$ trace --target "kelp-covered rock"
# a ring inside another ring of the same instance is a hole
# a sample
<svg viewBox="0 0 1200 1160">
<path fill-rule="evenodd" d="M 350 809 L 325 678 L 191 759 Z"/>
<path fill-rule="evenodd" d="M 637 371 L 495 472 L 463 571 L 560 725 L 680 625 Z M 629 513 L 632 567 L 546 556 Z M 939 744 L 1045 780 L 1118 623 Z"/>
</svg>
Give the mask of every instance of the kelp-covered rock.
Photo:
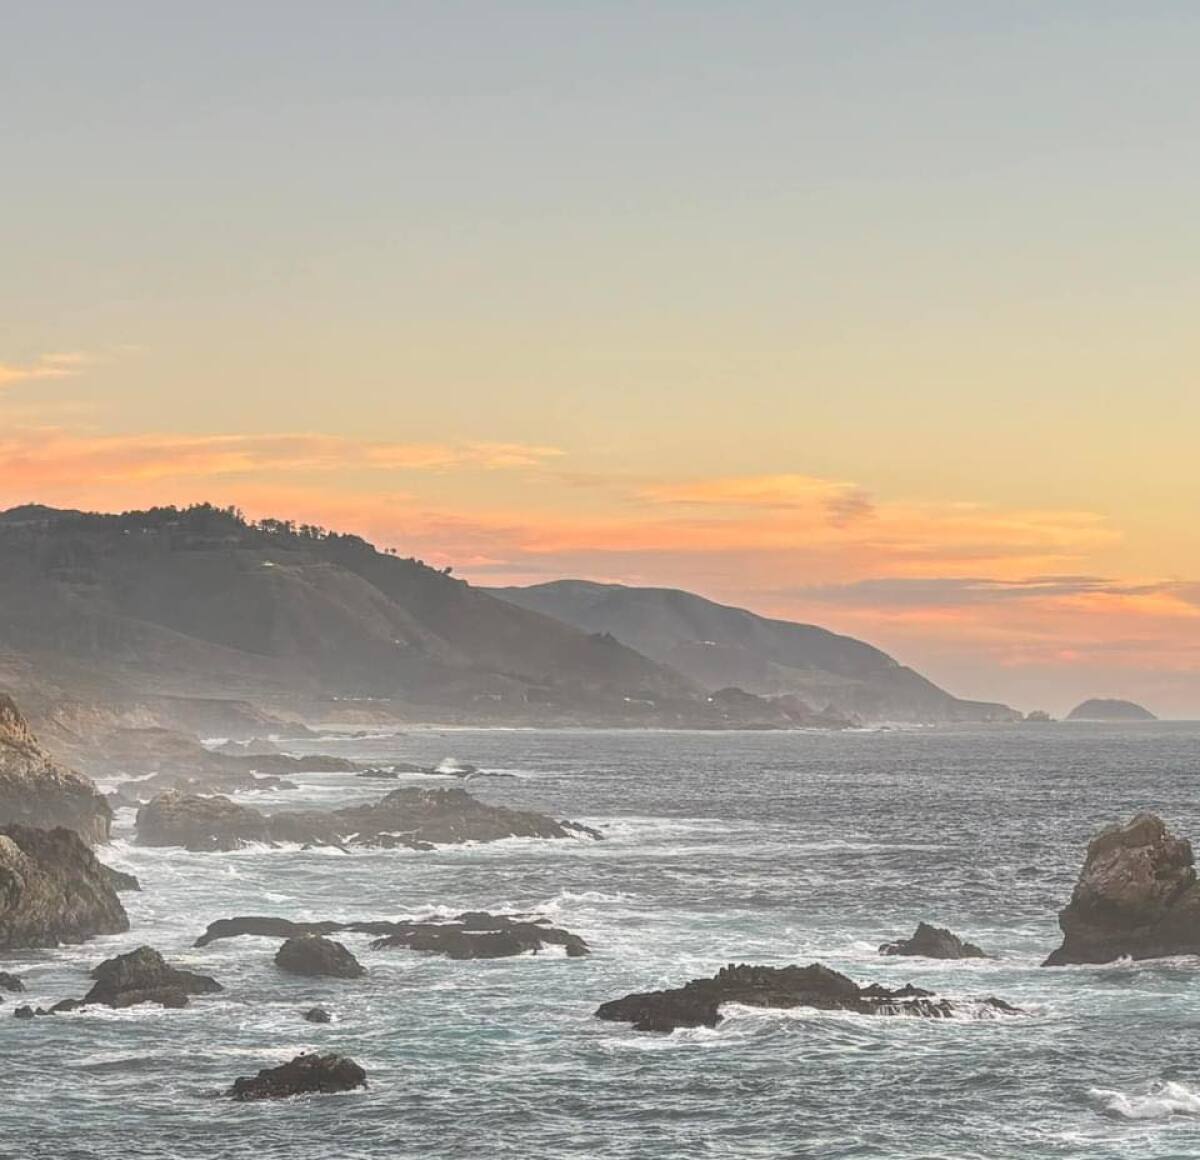
<svg viewBox="0 0 1200 1160">
<path fill-rule="evenodd" d="M 143 1003 L 157 1003 L 166 1007 L 181 1007 L 187 1005 L 189 996 L 214 993 L 222 990 L 222 986 L 210 977 L 169 966 L 158 952 L 147 945 L 130 952 L 104 961 L 90 972 L 95 983 L 84 999 L 85 1003 L 97 1003 L 116 1008 L 121 1008 Z"/>
<path fill-rule="evenodd" d="M 328 811 L 280 811 L 268 815 L 220 796 L 206 797 L 171 792 L 156 798 L 138 810 L 138 841 L 148 845 L 181 845 L 193 850 L 231 850 L 252 842 L 290 842 L 315 845 L 397 847 L 430 850 L 437 844 L 487 842 L 512 837 L 559 839 L 582 836 L 597 838 L 599 833 L 574 823 L 563 823 L 541 814 L 485 804 L 459 787 L 430 789 L 403 786 L 376 803 Z"/>
<path fill-rule="evenodd" d="M 1062 945 L 1048 957 L 1044 966 L 1108 962 L 1127 956 L 1136 959 L 1200 953 L 1200 894 L 1190 842 L 1172 835 L 1161 818 L 1151 813 L 1139 813 L 1128 824 L 1109 826 L 1092 840 L 1069 904 L 1060 912 L 1059 921 L 1064 937 Z"/>
<path fill-rule="evenodd" d="M 646 993 L 636 993 L 602 1004 L 595 1013 L 601 1019 L 631 1023 L 635 1030 L 669 1032 L 679 1027 L 715 1027 L 722 1019 L 720 1008 L 727 1002 L 762 1008 L 809 1008 L 869 1015 L 903 1015 L 947 1019 L 959 1010 L 958 1004 L 911 985 L 892 990 L 876 984 L 864 987 L 819 962 L 804 967 L 792 966 L 781 968 L 730 964 L 711 978 L 694 980 L 678 988 Z M 984 1007 L 999 1014 L 1017 1013 L 1017 1009 L 998 999 L 984 999 Z"/>
<path fill-rule="evenodd" d="M 13 824 L 0 829 L 0 949 L 51 947 L 65 943 L 79 943 L 96 936 L 123 932 L 130 927 L 127 916 L 106 871 L 76 831 L 62 827 L 48 830 Z"/>
<path fill-rule="evenodd" d="M 235 1100 L 244 1101 L 292 1097 L 299 1094 L 344 1092 L 367 1086 L 366 1071 L 353 1060 L 336 1054 L 319 1055 L 307 1052 L 278 1067 L 261 1069 L 255 1077 L 245 1077 L 235 1080 L 228 1093 Z"/>
<path fill-rule="evenodd" d="M 365 975 L 366 971 L 349 950 L 342 944 L 317 934 L 307 933 L 287 939 L 277 951 L 274 961 L 279 968 L 290 973 L 311 977 L 322 976 L 341 978 L 357 978 Z"/>
<path fill-rule="evenodd" d="M 880 954 L 892 956 L 917 956 L 952 960 L 957 959 L 986 957 L 985 952 L 977 945 L 964 941 L 946 928 L 938 928 L 921 921 L 910 938 L 880 945 Z"/>
<path fill-rule="evenodd" d="M 8 695 L 0 694 L 0 826 L 14 823 L 46 829 L 62 826 L 75 831 L 88 844 L 107 842 L 110 833 L 112 810 L 91 781 L 82 775 L 55 762 L 37 740 L 13 700 Z"/>
<path fill-rule="evenodd" d="M 589 953 L 588 945 L 579 935 L 553 926 L 542 917 L 494 915 L 483 912 L 466 912 L 452 919 L 421 921 L 296 922 L 269 916 L 244 916 L 214 921 L 194 944 L 199 947 L 221 939 L 243 936 L 280 937 L 299 942 L 304 936 L 325 936 L 339 932 L 358 933 L 376 936 L 371 949 L 404 948 L 443 955 L 459 960 L 510 956 L 526 953 L 536 953 L 549 946 L 562 946 L 568 957 L 579 957 Z"/>
</svg>

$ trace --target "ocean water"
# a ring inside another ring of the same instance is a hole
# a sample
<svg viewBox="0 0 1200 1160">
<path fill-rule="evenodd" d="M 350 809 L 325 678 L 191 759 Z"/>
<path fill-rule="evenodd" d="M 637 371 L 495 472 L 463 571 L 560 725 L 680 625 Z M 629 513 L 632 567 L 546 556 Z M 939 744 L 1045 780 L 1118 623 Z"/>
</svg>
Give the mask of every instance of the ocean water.
<svg viewBox="0 0 1200 1160">
<path fill-rule="evenodd" d="M 417 730 L 395 737 L 314 742 L 311 750 L 430 763 L 451 757 L 515 777 L 472 779 L 469 790 L 492 803 L 534 808 L 603 828 L 607 841 L 512 841 L 425 853 L 257 849 L 214 855 L 136 847 L 128 810 L 104 859 L 141 877 L 143 893 L 124 895 L 133 930 L 79 947 L 23 954 L 0 965 L 25 975 L 29 994 L 6 997 L 0 1015 L 5 1087 L 0 1103 L 0 1156 L 26 1160 L 396 1157 L 797 1158 L 1200 1158 L 1200 959 L 1044 970 L 1037 964 L 1057 943 L 1056 912 L 1068 897 L 1088 837 L 1104 823 L 1153 807 L 1180 833 L 1200 838 L 1199 725 L 1161 724 L 1114 727 L 1081 724 L 820 734 Z M 957 998 L 1000 996 L 1027 1009 L 1021 1018 L 942 1021 L 730 1009 L 720 1027 L 653 1036 L 593 1018 L 596 1004 L 629 992 L 679 984 L 733 961 L 781 965 L 820 960 L 862 981 L 911 982 Z M 309 981 L 280 974 L 271 961 L 278 941 L 250 937 L 191 947 L 211 919 L 252 912 L 296 918 L 387 918 L 470 909 L 537 911 L 590 940 L 593 955 L 572 961 L 555 954 L 461 963 L 401 950 L 370 952 L 365 936 L 342 935 L 370 972 L 360 981 Z M 148 1007 L 17 1021 L 7 1014 L 17 1002 L 46 1003 L 85 992 L 90 965 L 143 943 L 224 983 L 225 993 L 175 1012 Z M 220 1098 L 224 1086 L 306 1049 L 348 1053 L 369 1071 L 367 1092 L 242 1105 Z M 907 934 L 921 918 L 953 928 L 997 957 L 957 963 L 879 957 L 877 944 Z M 311 774 L 292 792 L 246 796 L 257 805 L 332 805 L 382 796 L 392 785 L 341 774 Z M 300 1013 L 318 1003 L 336 1014 L 330 1026 L 308 1025 Z"/>
</svg>

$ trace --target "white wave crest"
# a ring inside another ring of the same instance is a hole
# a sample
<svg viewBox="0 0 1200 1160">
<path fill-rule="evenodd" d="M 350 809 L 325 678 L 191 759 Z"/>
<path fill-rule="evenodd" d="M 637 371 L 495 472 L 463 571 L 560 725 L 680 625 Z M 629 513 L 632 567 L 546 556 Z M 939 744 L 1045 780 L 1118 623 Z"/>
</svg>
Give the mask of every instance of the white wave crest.
<svg viewBox="0 0 1200 1160">
<path fill-rule="evenodd" d="M 1146 1091 L 1129 1093 L 1113 1089 L 1093 1088 L 1088 1091 L 1088 1099 L 1104 1114 L 1113 1118 L 1133 1120 L 1159 1120 L 1178 1115 L 1200 1116 L 1200 1095 L 1184 1084 L 1173 1081 L 1154 1081 Z"/>
</svg>

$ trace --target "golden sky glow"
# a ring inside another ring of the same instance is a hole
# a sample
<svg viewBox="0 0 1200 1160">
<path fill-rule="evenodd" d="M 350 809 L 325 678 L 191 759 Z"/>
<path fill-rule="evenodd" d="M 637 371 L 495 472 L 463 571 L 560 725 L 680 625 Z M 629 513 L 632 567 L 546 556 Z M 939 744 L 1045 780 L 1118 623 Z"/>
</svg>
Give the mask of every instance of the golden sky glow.
<svg viewBox="0 0 1200 1160">
<path fill-rule="evenodd" d="M 768 613 L 818 622 L 871 640 L 961 693 L 1061 711 L 1086 695 L 1132 695 L 1165 714 L 1200 716 L 1200 543 L 1196 534 L 1200 263 L 1200 115 L 1193 95 L 1200 15 L 1182 5 L 1107 6 L 707 5 L 370 5 L 336 22 L 303 5 L 197 10 L 185 23 L 129 3 L 77 7 L 68 38 L 56 17 L 29 10 L 14 19 L 21 52 L 0 76 L 0 108 L 22 110 L 7 150 L 6 213 L 0 221 L 0 505 L 34 501 L 101 509 L 203 499 L 359 531 L 485 584 L 569 576 L 679 586 Z M 131 36 L 141 46 L 139 70 L 126 68 Z"/>
</svg>

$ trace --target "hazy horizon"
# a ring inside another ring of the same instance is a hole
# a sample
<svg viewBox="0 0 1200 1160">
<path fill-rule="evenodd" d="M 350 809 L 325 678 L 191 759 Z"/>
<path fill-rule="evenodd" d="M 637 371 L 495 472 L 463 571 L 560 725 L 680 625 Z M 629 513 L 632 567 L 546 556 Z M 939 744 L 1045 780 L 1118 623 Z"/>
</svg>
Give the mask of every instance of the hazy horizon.
<svg viewBox="0 0 1200 1160">
<path fill-rule="evenodd" d="M 569 577 L 683 589 L 767 615 L 813 623 L 869 641 L 959 695 L 1060 713 L 1090 695 L 1133 698 L 1164 717 L 1200 717 L 1200 553 L 1194 533 L 1195 356 L 1200 110 L 1193 97 L 1200 13 L 1183 5 L 752 5 L 357 3 L 336 12 L 314 4 L 210 5 L 184 16 L 145 2 L 14 10 L 0 95 L 8 112 L 0 355 L 0 508 L 28 502 L 105 510 L 206 500 L 360 533 L 485 586 Z"/>
</svg>

